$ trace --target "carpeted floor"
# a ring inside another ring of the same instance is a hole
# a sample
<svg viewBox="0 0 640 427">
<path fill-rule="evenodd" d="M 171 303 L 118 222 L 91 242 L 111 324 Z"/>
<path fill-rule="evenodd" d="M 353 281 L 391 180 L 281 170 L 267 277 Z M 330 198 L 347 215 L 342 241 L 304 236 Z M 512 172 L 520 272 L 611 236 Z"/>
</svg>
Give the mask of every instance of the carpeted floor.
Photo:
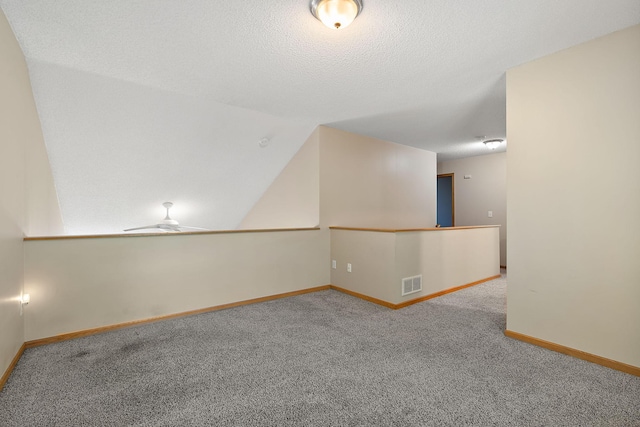
<svg viewBox="0 0 640 427">
<path fill-rule="evenodd" d="M 331 290 L 146 325 L 26 350 L 0 396 L 0 425 L 6 426 L 390 426 L 640 426 L 640 378 L 529 345 L 504 336 L 506 279 L 502 278 L 400 310 L 393 311 Z"/>
</svg>

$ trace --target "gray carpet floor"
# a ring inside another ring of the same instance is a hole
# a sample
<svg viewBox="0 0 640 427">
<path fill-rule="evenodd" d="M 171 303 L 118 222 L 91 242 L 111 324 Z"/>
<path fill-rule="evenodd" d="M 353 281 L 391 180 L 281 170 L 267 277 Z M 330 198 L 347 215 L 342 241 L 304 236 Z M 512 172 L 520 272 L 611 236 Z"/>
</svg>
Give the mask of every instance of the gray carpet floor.
<svg viewBox="0 0 640 427">
<path fill-rule="evenodd" d="M 504 337 L 506 279 L 502 278 L 400 310 L 393 311 L 335 291 L 326 291 L 135 327 L 26 350 L 0 396 L 0 426 L 434 426 L 640 426 L 640 378 Z"/>
</svg>

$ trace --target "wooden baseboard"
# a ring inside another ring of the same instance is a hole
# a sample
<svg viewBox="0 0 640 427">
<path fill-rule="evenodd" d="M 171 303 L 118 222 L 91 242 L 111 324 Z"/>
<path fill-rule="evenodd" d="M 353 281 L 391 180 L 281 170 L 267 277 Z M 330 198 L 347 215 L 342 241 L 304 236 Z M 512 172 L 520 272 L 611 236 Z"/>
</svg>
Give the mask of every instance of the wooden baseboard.
<svg viewBox="0 0 640 427">
<path fill-rule="evenodd" d="M 613 369 L 621 371 L 636 376 L 640 376 L 640 367 L 630 365 L 582 351 L 544 340 L 509 330 L 505 330 L 504 335 L 508 337 L 564 354 L 594 363 Z"/>
<path fill-rule="evenodd" d="M 396 304 L 390 303 L 386 301 L 382 300 L 349 290 L 339 287 L 330 284 L 330 288 L 337 291 L 359 298 L 373 303 L 387 307 L 387 308 L 396 309 Z"/>
<path fill-rule="evenodd" d="M 25 342 L 23 346 L 29 348 L 53 343 L 97 334 L 120 329 L 132 326 L 150 323 L 159 321 L 188 316 L 225 309 L 246 305 L 310 293 L 330 289 L 330 285 L 324 285 L 322 286 L 257 298 L 194 310 L 127 322 L 89 329 L 72 332 Z"/>
<path fill-rule="evenodd" d="M 415 299 L 396 304 L 396 309 L 402 308 L 418 303 L 441 296 L 450 293 L 458 291 L 462 289 L 478 285 L 501 277 L 501 275 L 497 275 L 493 276 L 463 285 L 451 288 L 434 293 Z"/>
<path fill-rule="evenodd" d="M 434 293 L 397 304 L 392 303 L 372 297 L 332 285 L 330 285 L 330 288 L 380 305 L 393 309 L 400 309 L 415 304 L 453 292 L 470 287 L 492 280 L 502 277 L 501 275 L 497 275 L 463 285 L 451 288 Z"/>
<path fill-rule="evenodd" d="M 22 347 L 29 348 L 53 343 L 97 334 L 143 324 L 204 313 L 283 298 L 314 292 L 331 289 L 345 293 L 362 299 L 380 305 L 393 309 L 399 309 L 443 295 L 476 285 L 501 277 L 500 275 L 490 277 L 464 285 L 451 288 L 415 299 L 398 304 L 395 304 L 362 294 L 345 289 L 332 285 L 326 285 L 295 291 L 241 301 L 215 306 L 184 312 L 133 321 L 72 332 L 34 340 L 26 341 Z"/>
<path fill-rule="evenodd" d="M 26 347 L 24 343 L 23 343 L 16 354 L 3 375 L 0 379 L 0 392 L 8 380 L 14 368 L 18 362 L 22 355 Z"/>
</svg>

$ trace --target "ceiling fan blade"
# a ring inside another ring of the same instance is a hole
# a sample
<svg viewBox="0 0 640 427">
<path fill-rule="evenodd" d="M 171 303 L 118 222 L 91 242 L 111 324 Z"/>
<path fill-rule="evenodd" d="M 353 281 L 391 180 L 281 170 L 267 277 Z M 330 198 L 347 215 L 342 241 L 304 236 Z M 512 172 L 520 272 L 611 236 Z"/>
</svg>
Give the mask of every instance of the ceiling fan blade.
<svg viewBox="0 0 640 427">
<path fill-rule="evenodd" d="M 171 219 L 169 215 L 169 209 L 173 206 L 173 202 L 164 202 L 163 205 L 166 210 L 166 216 L 160 223 L 152 225 L 145 226 L 126 229 L 124 230 L 125 232 L 139 230 L 152 229 L 156 229 L 161 230 L 167 232 L 179 232 L 185 230 L 209 231 L 208 229 L 195 227 L 183 226 L 179 225 L 178 221 Z"/>
<path fill-rule="evenodd" d="M 131 231 L 147 229 L 162 229 L 162 228 L 158 226 L 158 224 L 154 225 L 151 225 L 139 227 L 131 228 L 123 230 L 124 231 L 126 232 Z"/>
<path fill-rule="evenodd" d="M 209 229 L 201 228 L 197 227 L 183 226 L 181 225 L 177 227 L 180 229 L 194 230 L 201 231 L 209 231 Z"/>
</svg>

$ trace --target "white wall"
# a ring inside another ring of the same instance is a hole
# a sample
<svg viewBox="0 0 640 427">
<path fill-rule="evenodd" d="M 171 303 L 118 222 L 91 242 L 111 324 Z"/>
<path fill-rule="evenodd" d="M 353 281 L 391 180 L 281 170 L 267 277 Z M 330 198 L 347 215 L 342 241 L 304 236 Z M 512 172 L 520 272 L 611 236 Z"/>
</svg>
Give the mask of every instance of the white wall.
<svg viewBox="0 0 640 427">
<path fill-rule="evenodd" d="M 174 234 L 155 236 L 44 240 L 29 240 L 25 242 L 25 290 L 31 294 L 31 302 L 26 308 L 25 341 L 82 330 L 187 311 L 330 284 L 329 261 L 329 231 L 311 230 L 184 235 Z"/>
<path fill-rule="evenodd" d="M 319 130 L 320 134 L 320 221 L 322 226 L 379 227 L 386 228 L 415 228 L 434 227 L 436 219 L 436 154 L 431 152 L 347 132 L 327 127 L 321 126 Z"/>
<path fill-rule="evenodd" d="M 507 163 L 509 182 L 507 193 L 509 281 L 507 326 L 509 330 L 636 366 L 640 366 L 640 120 L 640 26 L 634 26 L 509 70 L 507 74 L 507 137 L 509 144 Z"/>
<path fill-rule="evenodd" d="M 448 289 L 499 275 L 499 234 L 498 227 L 466 229 L 436 229 L 428 231 L 404 232 L 385 232 L 331 229 L 331 259 L 337 261 L 337 268 L 331 270 L 331 283 L 336 286 L 394 304 L 398 304 Z M 401 279 L 417 275 L 423 275 L 423 288 L 421 292 L 402 296 L 401 287 Z M 347 272 L 346 267 L 347 263 L 352 263 L 352 272 Z"/>
<path fill-rule="evenodd" d="M 62 231 L 62 224 L 37 112 L 35 106 L 25 60 L 21 50 L 2 11 L 0 11 L 0 170 L 0 376 L 3 374 L 24 341 L 23 319 L 20 313 L 19 299 L 23 288 L 23 237 L 26 232 L 35 231 L 56 235 Z"/>
<path fill-rule="evenodd" d="M 505 152 L 446 161 L 438 163 L 438 174 L 454 173 L 455 219 L 455 225 L 460 226 L 485 225 L 500 225 L 500 265 L 507 266 L 507 233 L 506 200 L 507 185 L 506 166 L 507 155 Z M 493 217 L 489 219 L 487 211 L 492 211 Z M 464 179 L 464 175 L 471 175 L 471 179 Z"/>
</svg>

